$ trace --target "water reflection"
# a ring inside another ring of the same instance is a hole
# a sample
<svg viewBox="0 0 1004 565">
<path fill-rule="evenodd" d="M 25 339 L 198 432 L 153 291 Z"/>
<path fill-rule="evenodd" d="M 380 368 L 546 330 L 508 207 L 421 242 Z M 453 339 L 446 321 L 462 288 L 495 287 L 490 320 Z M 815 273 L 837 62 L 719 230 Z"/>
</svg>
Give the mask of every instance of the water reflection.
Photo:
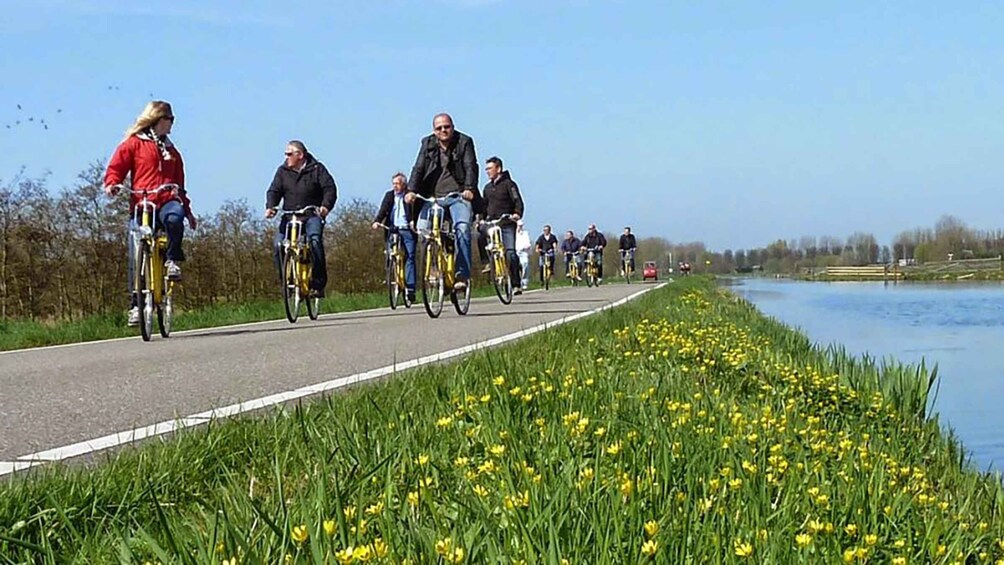
<svg viewBox="0 0 1004 565">
<path fill-rule="evenodd" d="M 943 424 L 953 429 L 971 452 L 975 464 L 982 469 L 1004 470 L 1004 412 L 997 407 L 1004 399 L 1004 287 L 1000 283 L 978 284 L 952 284 L 814 283 L 766 279 L 747 279 L 729 289 L 756 305 L 761 311 L 803 331 L 813 340 L 822 344 L 838 343 L 854 354 L 868 353 L 877 357 L 892 357 L 907 362 L 918 363 L 922 360 L 939 366 L 940 388 L 934 407 Z"/>
</svg>

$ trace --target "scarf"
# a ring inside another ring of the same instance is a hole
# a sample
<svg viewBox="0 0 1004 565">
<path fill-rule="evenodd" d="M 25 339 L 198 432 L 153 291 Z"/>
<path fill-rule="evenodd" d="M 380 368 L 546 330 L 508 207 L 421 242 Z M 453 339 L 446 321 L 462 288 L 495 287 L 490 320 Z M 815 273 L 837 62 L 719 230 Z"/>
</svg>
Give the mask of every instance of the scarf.
<svg viewBox="0 0 1004 565">
<path fill-rule="evenodd" d="M 166 136 L 162 138 L 156 134 L 152 126 L 146 133 L 157 145 L 161 153 L 163 160 L 171 160 L 172 157 L 168 149 L 171 142 Z"/>
</svg>

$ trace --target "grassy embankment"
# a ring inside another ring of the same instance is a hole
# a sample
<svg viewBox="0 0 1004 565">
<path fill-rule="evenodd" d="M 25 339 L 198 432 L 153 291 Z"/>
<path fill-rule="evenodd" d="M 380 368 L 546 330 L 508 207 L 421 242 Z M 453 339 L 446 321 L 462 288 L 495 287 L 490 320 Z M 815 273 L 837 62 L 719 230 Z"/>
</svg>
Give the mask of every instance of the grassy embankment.
<svg viewBox="0 0 1004 565">
<path fill-rule="evenodd" d="M 999 478 L 979 474 L 965 464 L 964 450 L 925 415 L 932 376 L 920 368 L 875 365 L 812 347 L 804 337 L 759 315 L 753 308 L 698 277 L 683 279 L 626 306 L 449 365 L 429 367 L 264 417 L 246 417 L 183 433 L 169 441 L 125 450 L 95 469 L 48 467 L 0 487 L 0 558 L 9 562 L 314 563 L 532 563 L 687 562 L 822 563 L 985 563 L 1004 559 L 1003 493 Z"/>
</svg>

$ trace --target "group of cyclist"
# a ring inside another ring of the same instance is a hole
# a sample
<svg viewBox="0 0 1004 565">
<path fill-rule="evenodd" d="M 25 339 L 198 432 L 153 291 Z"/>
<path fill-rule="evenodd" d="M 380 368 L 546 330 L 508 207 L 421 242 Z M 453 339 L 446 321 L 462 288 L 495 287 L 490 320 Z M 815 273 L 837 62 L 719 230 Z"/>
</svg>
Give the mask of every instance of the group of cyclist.
<svg viewBox="0 0 1004 565">
<path fill-rule="evenodd" d="M 508 219 L 499 223 L 515 295 L 528 285 L 529 237 L 523 226 L 524 204 L 520 190 L 498 157 L 490 157 L 484 166 L 489 180 L 482 192 L 478 190 L 478 163 L 472 138 L 456 129 L 451 116 L 443 112 L 433 117 L 433 133 L 423 138 L 410 176 L 397 172 L 392 178 L 392 188 L 385 193 L 371 228 L 398 234 L 406 253 L 406 291 L 413 302 L 415 297 L 417 233 L 425 233 L 433 200 L 446 209 L 451 219 L 456 245 L 454 291 L 463 291 L 471 282 L 471 225 L 478 217 L 488 221 Z M 131 177 L 130 213 L 144 197 L 157 205 L 156 223 L 167 235 L 165 274 L 170 281 L 182 279 L 184 219 L 193 230 L 198 225 L 185 189 L 184 167 L 181 155 L 169 137 L 176 119 L 169 102 L 150 101 L 127 131 L 108 164 L 103 185 L 108 196 L 116 196 L 127 177 Z M 304 219 L 304 230 L 310 245 L 312 267 L 309 285 L 311 298 L 323 297 L 328 279 L 323 241 L 324 221 L 337 202 L 337 185 L 325 166 L 312 155 L 301 140 L 287 142 L 283 160 L 266 192 L 265 217 L 274 218 L 280 206 L 286 212 L 312 207 L 317 212 Z M 581 240 L 568 230 L 560 244 L 548 224 L 534 244 L 534 251 L 553 268 L 555 252 L 564 254 L 566 273 L 571 260 L 581 265 L 583 250 L 594 249 L 599 276 L 602 281 L 602 250 L 608 242 L 593 224 Z M 274 244 L 277 270 L 281 270 L 281 244 L 289 214 L 283 214 Z M 627 227 L 619 242 L 622 253 L 635 248 L 635 238 Z M 478 229 L 478 250 L 483 263 L 487 263 L 486 230 Z M 139 322 L 139 309 L 134 298 L 127 317 L 130 326 Z M 134 253 L 129 253 L 129 280 L 133 282 Z M 156 191 L 164 185 L 177 185 L 173 192 Z M 129 249 L 134 247 L 134 230 L 129 230 Z"/>
</svg>

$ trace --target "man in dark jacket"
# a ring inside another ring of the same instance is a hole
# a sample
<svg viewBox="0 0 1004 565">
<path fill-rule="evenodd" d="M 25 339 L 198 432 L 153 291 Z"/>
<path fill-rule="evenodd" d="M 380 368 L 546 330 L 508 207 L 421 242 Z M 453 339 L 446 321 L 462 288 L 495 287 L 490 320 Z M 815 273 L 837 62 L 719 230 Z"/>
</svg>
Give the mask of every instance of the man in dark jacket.
<svg viewBox="0 0 1004 565">
<path fill-rule="evenodd" d="M 630 268 L 632 272 L 635 271 L 635 265 L 634 252 L 636 249 L 636 238 L 631 232 L 631 227 L 625 227 L 623 233 L 619 238 L 619 251 L 622 259 L 621 270 L 621 276 L 624 276 L 624 267 L 623 263 L 625 255 L 629 250 L 631 252 L 630 259 Z"/>
<path fill-rule="evenodd" d="M 477 191 L 478 177 L 478 168 L 473 139 L 467 135 L 455 130 L 452 118 L 448 114 L 440 113 L 433 118 L 433 134 L 422 139 L 419 151 L 409 179 L 407 202 L 414 202 L 414 193 L 424 197 L 441 199 L 440 203 L 450 213 L 456 235 L 458 254 L 455 290 L 464 290 L 470 277 L 471 251 L 470 224 L 474 211 L 480 211 L 480 202 Z M 420 232 L 427 223 L 431 203 L 425 202 L 421 209 L 418 224 Z M 459 197 L 446 197 L 458 193 Z"/>
<path fill-rule="evenodd" d="M 335 204 L 337 197 L 337 188 L 333 178 L 326 168 L 309 153 L 301 141 L 293 140 L 286 145 L 284 163 L 279 166 L 267 192 L 265 217 L 270 218 L 274 216 L 281 200 L 284 211 L 290 211 L 313 205 L 319 207 L 317 214 L 307 217 L 304 223 L 304 230 L 310 244 L 312 259 L 312 279 L 309 283 L 312 296 L 323 297 L 327 281 L 326 261 L 323 244 L 323 234 L 324 220 Z M 280 223 L 274 242 L 274 256 L 277 270 L 282 278 L 281 267 L 281 246 L 285 236 L 287 221 L 285 217 Z"/>
<path fill-rule="evenodd" d="M 548 266 L 553 274 L 554 264 L 554 255 L 558 246 L 558 242 L 556 236 L 551 231 L 551 225 L 544 225 L 542 234 L 537 239 L 535 243 L 535 249 L 539 256 L 539 268 L 540 280 L 543 285 L 544 279 L 544 261 L 548 261 Z"/>
<path fill-rule="evenodd" d="M 582 240 L 582 245 L 586 250 L 591 249 L 595 249 L 594 258 L 597 268 L 597 275 L 599 282 L 602 282 L 603 272 L 603 249 L 607 244 L 605 237 L 602 233 L 597 230 L 595 224 L 590 224 L 587 233 Z"/>
<path fill-rule="evenodd" d="M 405 251 L 405 281 L 408 300 L 415 301 L 415 249 L 416 239 L 415 234 L 411 227 L 415 219 L 412 205 L 405 202 L 405 196 L 407 192 L 407 179 L 403 173 L 399 172 L 392 177 L 392 189 L 385 193 L 378 212 L 372 224 L 373 229 L 389 228 L 386 232 L 388 236 L 393 232 L 398 234 Z M 393 253 L 389 246 L 390 238 L 387 237 L 387 254 Z"/>
<path fill-rule="evenodd" d="M 524 215 L 524 204 L 518 186 L 511 178 L 509 171 L 503 170 L 503 164 L 500 158 L 493 156 L 487 160 L 485 169 L 490 181 L 485 185 L 482 197 L 484 202 L 485 216 L 488 221 L 495 220 L 506 214 L 511 214 L 511 221 L 500 224 L 503 243 L 510 269 L 510 275 L 514 290 L 514 294 L 522 294 L 520 270 L 520 261 L 515 249 L 516 233 L 516 222 Z M 480 230 L 482 236 L 487 242 L 487 226 Z"/>
<path fill-rule="evenodd" d="M 567 278 L 569 275 L 569 265 L 572 260 L 576 262 L 580 276 L 576 277 L 581 281 L 582 263 L 582 257 L 580 251 L 582 244 L 581 240 L 575 236 L 573 230 L 568 230 L 560 244 L 560 250 L 564 256 L 564 265 Z"/>
</svg>

